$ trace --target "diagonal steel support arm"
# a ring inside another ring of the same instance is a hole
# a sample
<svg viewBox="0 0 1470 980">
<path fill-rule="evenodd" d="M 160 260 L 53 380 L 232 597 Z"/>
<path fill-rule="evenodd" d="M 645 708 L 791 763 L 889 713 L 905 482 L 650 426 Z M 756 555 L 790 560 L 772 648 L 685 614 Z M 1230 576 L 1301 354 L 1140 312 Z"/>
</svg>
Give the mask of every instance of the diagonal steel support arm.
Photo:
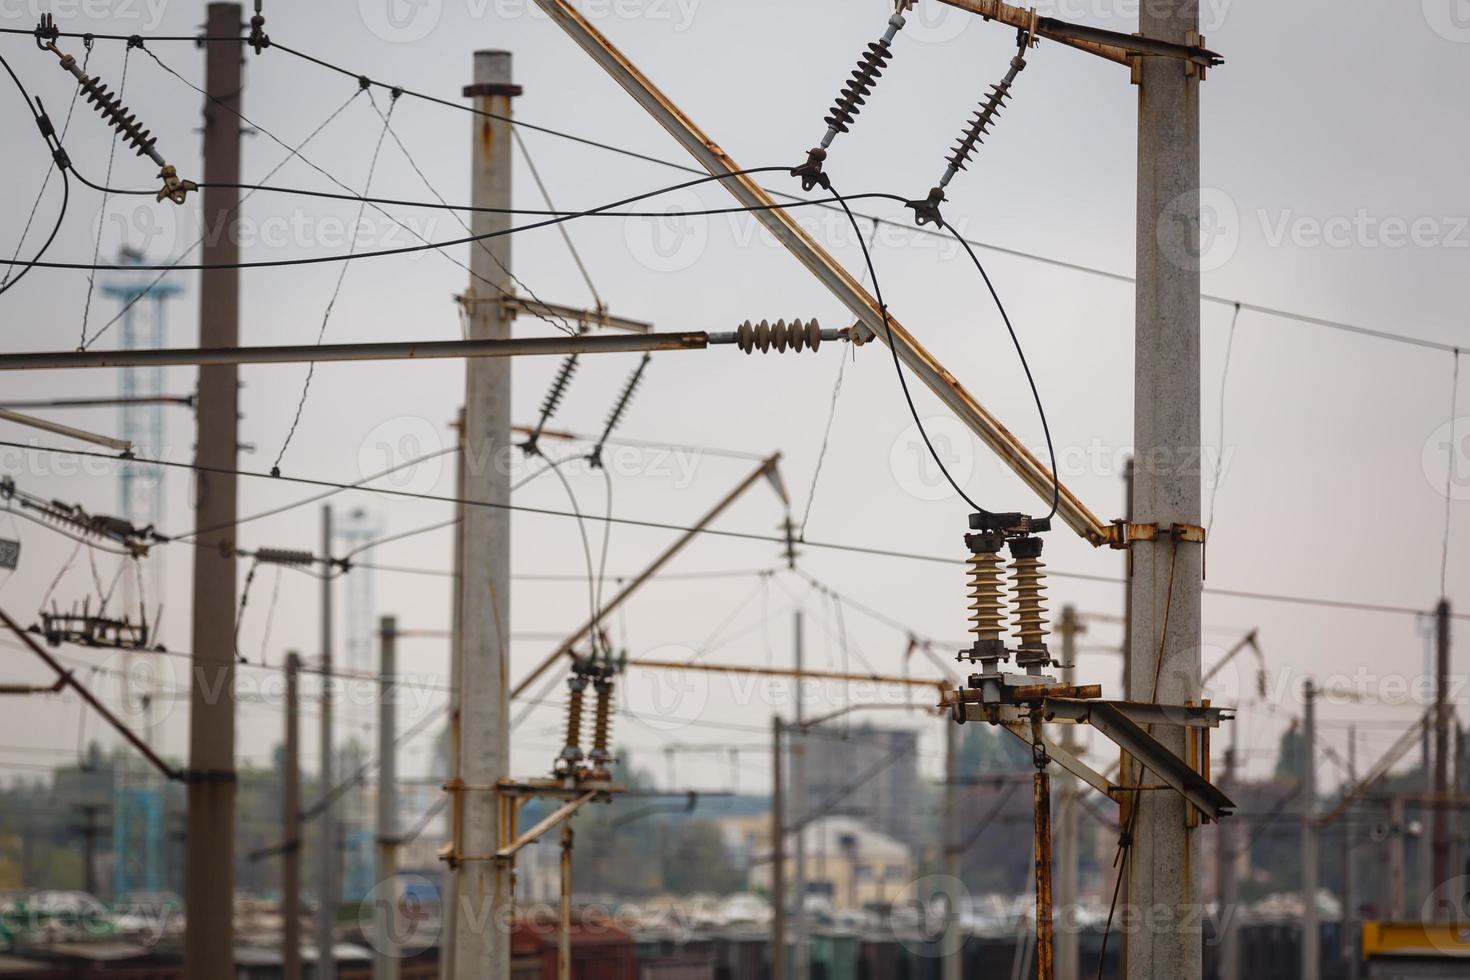
<svg viewBox="0 0 1470 980">
<path fill-rule="evenodd" d="M 712 175 L 735 175 L 741 168 L 630 61 L 565 0 L 536 0 L 537 5 L 601 66 Z M 1054 475 L 890 314 L 888 318 L 894 349 L 902 362 L 1039 496 L 1050 500 Z M 888 343 L 881 310 L 874 297 L 749 176 L 731 176 L 719 182 L 789 251 L 880 341 Z M 1094 546 L 1108 543 L 1110 528 L 1093 515 L 1065 486 L 1061 486 L 1058 516 Z"/>
<path fill-rule="evenodd" d="M 607 617 L 640 587 L 656 575 L 659 570 L 753 485 L 764 476 L 772 484 L 785 501 L 786 495 L 779 482 L 779 464 L 780 454 L 776 453 L 766 459 L 698 521 L 657 557 L 651 565 L 631 581 L 600 609 L 600 618 Z M 513 688 L 511 698 L 520 697 L 537 679 L 562 658 L 570 655 L 575 645 L 589 635 L 597 624 L 598 620 L 589 620 L 568 638 Z"/>
</svg>

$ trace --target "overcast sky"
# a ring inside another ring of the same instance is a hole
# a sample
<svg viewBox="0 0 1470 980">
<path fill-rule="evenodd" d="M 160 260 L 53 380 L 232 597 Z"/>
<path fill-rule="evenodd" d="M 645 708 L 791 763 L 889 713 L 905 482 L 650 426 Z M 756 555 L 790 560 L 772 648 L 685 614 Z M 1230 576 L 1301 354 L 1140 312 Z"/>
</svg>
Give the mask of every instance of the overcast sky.
<svg viewBox="0 0 1470 980">
<path fill-rule="evenodd" d="M 1211 0 L 1202 16 L 1208 45 L 1227 59 L 1202 86 L 1206 294 L 1469 347 L 1463 296 L 1470 242 L 1464 172 L 1470 141 L 1458 104 L 1470 75 L 1470 20 L 1455 0 L 1258 5 Z M 1470 382 L 1460 382 L 1458 445 L 1449 451 L 1452 355 L 1246 311 L 1239 314 L 1223 390 L 1232 306 L 1205 301 L 1201 371 L 1206 475 L 1220 462 L 1207 586 L 1431 609 L 1440 591 L 1446 465 L 1455 461 L 1446 593 L 1470 611 Z M 842 357 L 849 357 L 806 536 L 815 540 L 962 558 L 966 510 L 923 457 L 885 349 L 827 346 L 816 354 L 746 357 L 728 348 L 655 356 L 621 433 L 635 440 L 759 455 L 777 451 L 798 521 L 805 511 Z M 861 48 L 884 30 L 885 1 L 599 0 L 578 5 L 743 166 L 794 165 L 822 134 L 822 118 Z M 1136 93 L 1122 67 L 1043 42 L 978 159 L 952 183 L 947 218 L 980 242 L 1127 275 L 1133 270 Z M 342 0 L 302 5 L 267 1 L 268 32 L 279 41 L 381 80 L 457 101 L 477 48 L 513 51 L 520 119 L 684 163 L 680 149 L 528 0 Z M 1028 351 L 1067 483 L 1103 519 L 1122 515 L 1122 466 L 1132 435 L 1132 285 L 988 249 L 981 252 Z M 846 326 L 838 303 L 747 218 L 586 219 L 567 226 L 611 311 L 673 329 L 728 330 L 744 319 L 811 317 Z M 791 661 L 791 608 L 804 603 L 811 665 L 903 671 L 905 633 L 811 593 L 806 579 L 785 573 L 654 582 L 614 617 L 614 635 L 635 654 L 757 664 Z M 842 191 L 924 195 L 985 87 L 1005 73 L 1013 32 L 922 0 L 879 87 L 827 166 Z M 1426 635 L 1416 617 L 1205 596 L 1205 665 L 1255 627 L 1270 667 L 1271 697 L 1244 706 L 1237 733 L 1253 774 L 1267 773 L 1302 676 L 1335 677 L 1390 698 L 1422 675 Z M 282 468 L 287 475 L 349 481 L 446 440 L 462 394 L 462 364 L 322 365 Z M 874 240 L 878 274 L 893 312 L 1024 441 L 1041 451 L 1041 426 L 1003 328 L 967 258 L 939 240 L 885 227 Z M 664 777 L 666 744 L 742 745 L 739 788 L 764 789 L 770 713 L 790 706 L 764 688 L 699 679 L 672 699 L 649 676 L 625 684 L 638 719 L 620 720 L 617 743 Z M 328 341 L 456 338 L 464 271 L 437 253 L 352 262 L 325 329 Z M 803 547 L 801 568 L 830 587 L 935 640 L 947 660 L 966 635 L 962 568 Z M 523 673 L 587 616 L 586 561 L 575 521 L 523 514 L 515 518 L 514 572 L 570 577 L 514 583 L 515 672 Z M 245 140 L 245 180 L 263 177 L 301 139 L 354 93 L 355 81 L 270 50 L 247 56 L 244 113 L 263 130 Z M 614 458 L 612 513 L 682 523 L 697 518 L 756 464 L 724 453 L 642 448 Z M 77 185 L 51 259 L 88 262 L 98 244 L 105 259 L 126 240 L 161 262 L 193 242 L 196 209 L 109 199 Z M 528 130 L 523 139 L 557 207 L 585 208 L 684 179 L 676 171 Z M 336 264 L 244 272 L 241 333 L 246 344 L 312 342 L 338 279 Z M 318 657 L 317 580 L 267 569 L 255 577 L 239 638 L 244 656 L 278 667 L 287 649 Z M 6 350 L 75 348 L 88 300 L 86 272 L 37 270 L 0 300 Z M 244 206 L 255 261 L 345 252 L 352 204 L 260 193 Z M 199 96 L 136 50 L 128 57 L 125 99 L 184 177 L 199 175 Z M 472 117 L 406 97 L 393 109 L 393 129 L 441 196 L 467 202 Z M 244 368 L 242 467 L 268 470 L 291 423 L 305 366 Z M 33 765 L 100 732 L 71 697 L 7 702 L 0 762 Z M 1043 506 L 915 384 L 917 406 L 970 494 L 994 510 Z M 177 0 L 84 0 L 54 7 L 64 31 L 187 35 L 203 20 L 202 4 Z M 1100 616 L 1084 638 L 1079 675 L 1118 697 L 1121 585 L 1055 577 L 1051 600 Z M 115 512 L 115 468 L 5 450 L 0 468 L 26 490 Z M 0 536 L 23 540 L 22 567 L 0 585 L 0 605 L 27 624 L 74 547 L 56 533 L 0 515 Z M 10 97 L 0 238 L 10 256 L 48 163 L 17 94 Z M 383 125 L 362 95 L 305 149 L 306 159 L 359 189 Z M 541 298 L 584 307 L 593 299 L 555 229 L 515 237 L 514 269 Z M 376 611 L 415 631 L 448 628 L 448 578 L 376 571 Z M 553 426 L 595 433 L 637 355 L 586 358 Z M 264 763 L 283 725 L 273 670 L 242 669 L 241 758 Z M 1328 704 L 1323 741 L 1344 754 L 1349 721 L 1359 723 L 1360 766 L 1387 747 L 1415 707 Z M 445 639 L 405 639 L 401 668 L 421 680 L 399 718 L 406 727 L 444 703 Z M 779 568 L 776 545 L 707 537 L 669 566 L 672 573 Z M 60 124 L 70 96 L 67 76 L 25 36 L 8 36 L 0 51 Z M 114 394 L 120 375 L 103 371 L 6 375 L 5 399 Z M 388 534 L 450 517 L 447 505 L 357 493 L 334 498 L 339 514 L 360 506 Z M 190 551 L 162 547 L 165 645 L 187 651 Z M 317 547 L 320 509 L 314 504 L 242 527 L 241 546 Z M 557 711 L 538 708 L 515 736 L 515 772 L 543 772 L 559 743 Z M 1057 571 L 1118 576 L 1119 553 L 1094 550 L 1062 528 L 1047 537 L 1047 561 Z M 669 532 L 616 526 L 607 549 L 610 576 L 635 573 L 672 539 Z M 109 172 L 109 132 L 82 104 L 66 139 L 73 160 L 93 180 Z M 1114 30 L 1135 30 L 1137 0 L 1064 0 L 1041 11 Z M 451 538 L 444 530 L 380 548 L 378 563 L 448 571 Z M 432 196 L 390 137 L 379 155 L 372 192 L 416 200 Z M 773 533 L 785 511 L 762 483 L 719 520 L 720 528 Z M 190 346 L 197 337 L 197 274 L 175 273 L 168 342 Z M 525 359 L 514 364 L 516 420 L 531 422 L 557 362 Z M 842 216 L 808 208 L 799 217 L 853 271 L 862 257 Z M 242 515 L 312 496 L 311 486 L 243 480 Z M 679 785 L 730 789 L 731 769 L 711 755 L 686 755 L 674 775 Z M 187 409 L 166 408 L 165 459 L 190 460 L 194 427 Z M 409 490 L 451 494 L 454 470 L 446 458 L 399 475 Z M 389 209 L 426 239 L 464 234 L 443 211 Z M 413 236 L 369 210 L 357 250 L 412 244 Z M 164 531 L 191 528 L 188 478 L 167 478 Z M 170 754 L 186 749 L 186 705 L 167 700 L 156 737 Z M 189 43 L 148 46 L 188 80 L 202 79 L 202 53 Z M 1210 691 L 1221 702 L 1251 701 L 1253 664 L 1244 659 Z M 871 717 L 923 729 L 926 771 L 938 771 L 939 723 L 914 713 Z M 609 509 L 599 473 L 570 470 L 578 505 L 595 514 Z M 516 493 L 517 503 L 566 510 L 562 485 L 543 476 Z M 730 198 L 714 185 L 662 197 L 659 208 L 726 207 Z M 150 186 L 148 162 L 120 151 L 110 165 L 114 186 Z M 97 591 L 81 557 L 54 588 L 62 606 Z M 119 87 L 123 45 L 98 41 L 89 69 Z M 6 640 L 5 681 L 41 681 L 45 672 Z M 299 160 L 272 178 L 281 185 L 339 190 Z M 30 255 L 60 203 L 53 178 L 22 251 Z M 545 207 L 522 157 L 513 174 L 518 207 Z M 65 413 L 66 422 L 115 433 L 122 420 L 113 410 Z M 33 27 L 35 0 L 0 4 L 3 27 Z M 66 648 L 68 662 L 121 669 L 124 657 Z M 90 333 L 113 317 L 117 301 L 97 293 L 86 316 Z M 152 660 L 168 687 L 183 689 L 185 660 Z M 407 773 L 428 764 L 427 737 L 404 748 Z M 65 444 L 3 422 L 0 439 Z M 906 221 L 898 205 L 867 201 L 859 209 Z M 188 394 L 194 373 L 177 369 L 165 389 Z M 117 677 L 80 675 L 115 700 Z M 847 692 L 829 690 L 812 713 L 842 704 Z M 522 319 L 517 334 L 545 334 L 546 324 Z M 96 561 L 105 587 L 116 559 Z M 595 562 L 603 527 L 588 527 Z"/>
</svg>

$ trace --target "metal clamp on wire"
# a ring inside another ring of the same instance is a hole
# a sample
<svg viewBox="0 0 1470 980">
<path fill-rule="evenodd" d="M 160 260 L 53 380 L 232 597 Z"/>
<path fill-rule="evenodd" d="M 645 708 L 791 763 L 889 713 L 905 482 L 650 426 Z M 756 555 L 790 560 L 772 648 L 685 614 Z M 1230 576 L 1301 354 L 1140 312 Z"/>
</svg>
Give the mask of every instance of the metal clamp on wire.
<svg viewBox="0 0 1470 980">
<path fill-rule="evenodd" d="M 264 33 L 265 18 L 262 12 L 262 0 L 255 0 L 254 13 L 250 21 L 250 33 L 246 40 L 258 56 L 264 48 L 270 46 L 269 36 Z"/>
</svg>

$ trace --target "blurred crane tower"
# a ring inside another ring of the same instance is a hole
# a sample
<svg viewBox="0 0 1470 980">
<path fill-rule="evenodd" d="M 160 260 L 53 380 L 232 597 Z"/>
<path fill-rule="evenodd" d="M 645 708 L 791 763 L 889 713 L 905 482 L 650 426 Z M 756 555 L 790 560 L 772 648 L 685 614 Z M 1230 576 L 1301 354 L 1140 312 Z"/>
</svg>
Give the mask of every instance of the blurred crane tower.
<svg viewBox="0 0 1470 980">
<path fill-rule="evenodd" d="M 131 754 L 125 754 L 115 772 L 112 816 L 113 894 L 120 897 L 134 891 L 156 892 L 162 889 L 164 806 L 164 787 L 158 773 Z M 122 349 L 158 349 L 166 346 L 166 302 L 181 292 L 182 287 L 141 272 L 123 273 L 99 286 L 102 294 L 120 301 L 120 342 Z M 119 374 L 120 436 L 132 442 L 139 457 L 160 458 L 165 452 L 162 367 L 127 368 Z M 130 461 L 119 469 L 119 514 L 138 527 L 158 524 L 165 500 L 162 467 Z M 150 641 L 156 632 L 155 611 L 161 607 L 165 577 L 163 549 L 156 549 L 135 573 L 126 569 L 121 579 L 121 615 L 151 623 Z M 153 740 L 151 661 L 140 660 L 154 655 L 129 652 L 125 656 L 122 696 L 125 710 L 137 720 L 143 739 Z M 143 252 L 125 246 L 120 250 L 119 264 L 143 264 Z"/>
<path fill-rule="evenodd" d="M 375 886 L 376 834 L 375 811 L 365 789 L 360 784 L 345 795 L 341 811 L 342 891 L 344 900 L 357 901 Z M 345 673 L 371 677 L 378 673 L 374 570 L 353 564 L 344 581 Z M 376 741 L 368 735 L 377 727 L 377 704 L 348 697 L 342 704 L 338 722 L 347 732 L 340 742 L 338 773 L 352 773 L 369 760 L 369 748 Z M 333 529 L 341 557 L 383 536 L 384 526 L 380 516 L 356 507 Z"/>
</svg>

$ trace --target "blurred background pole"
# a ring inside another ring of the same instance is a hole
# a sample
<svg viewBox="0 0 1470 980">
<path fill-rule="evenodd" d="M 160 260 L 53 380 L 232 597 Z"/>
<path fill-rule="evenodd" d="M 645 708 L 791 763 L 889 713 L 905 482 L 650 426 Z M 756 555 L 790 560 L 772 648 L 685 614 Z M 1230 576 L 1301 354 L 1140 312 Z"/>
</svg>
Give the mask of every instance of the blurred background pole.
<svg viewBox="0 0 1470 980">
<path fill-rule="evenodd" d="M 804 693 L 804 645 L 802 612 L 798 609 L 794 614 L 794 657 L 797 676 L 794 681 L 796 693 L 794 710 L 795 723 L 789 737 L 793 817 L 790 822 L 796 829 L 793 841 L 794 860 L 793 883 L 794 980 L 809 980 L 810 952 L 806 909 L 807 877 L 806 829 L 812 816 L 807 812 L 808 802 L 806 788 L 804 711 L 803 707 Z"/>
<path fill-rule="evenodd" d="M 339 893 L 336 880 L 337 855 L 336 806 L 330 794 L 335 783 L 333 732 L 333 618 L 331 565 L 322 577 L 320 605 L 321 671 L 319 694 L 319 790 L 322 795 L 319 817 L 318 872 L 318 909 L 316 935 L 317 958 L 314 980 L 335 980 L 335 928 Z M 333 542 L 333 518 L 331 505 L 322 507 L 322 556 L 330 558 Z"/>
<path fill-rule="evenodd" d="M 301 831 L 299 709 L 299 677 L 300 657 L 292 650 L 286 658 L 286 716 L 284 754 L 284 781 L 282 799 L 284 842 L 282 885 L 282 980 L 301 980 L 301 926 L 300 881 Z"/>
<path fill-rule="evenodd" d="M 1315 764 L 1316 720 L 1316 686 L 1309 677 L 1303 686 L 1303 729 L 1301 750 L 1302 838 L 1302 861 L 1301 980 L 1319 980 L 1320 972 L 1319 958 L 1320 948 L 1317 901 L 1319 866 Z"/>
<path fill-rule="evenodd" d="M 788 980 L 786 949 L 785 862 L 784 826 L 785 822 L 782 755 L 783 725 L 779 715 L 773 715 L 771 838 L 771 974 L 772 980 Z"/>
<path fill-rule="evenodd" d="M 397 681 L 396 676 L 396 618 L 384 615 L 380 620 L 380 685 L 378 735 L 379 782 L 377 804 L 377 860 L 374 911 L 374 980 L 399 980 L 400 954 L 396 947 L 399 892 L 397 877 L 397 839 L 396 724 Z"/>
</svg>

